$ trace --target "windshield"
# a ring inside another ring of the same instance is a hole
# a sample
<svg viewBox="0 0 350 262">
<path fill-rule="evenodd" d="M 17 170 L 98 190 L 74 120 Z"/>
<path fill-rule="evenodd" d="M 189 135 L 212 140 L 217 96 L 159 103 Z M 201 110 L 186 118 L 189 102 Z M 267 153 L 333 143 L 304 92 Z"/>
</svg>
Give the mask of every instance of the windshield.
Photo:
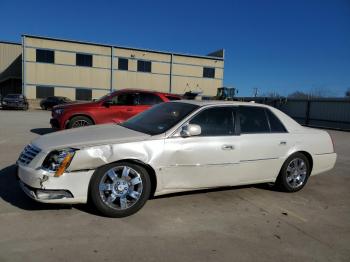
<svg viewBox="0 0 350 262">
<path fill-rule="evenodd" d="M 22 98 L 22 95 L 18 94 L 9 94 L 5 97 L 7 98 L 14 99 Z"/>
<path fill-rule="evenodd" d="M 104 100 L 110 96 L 111 96 L 112 93 L 109 93 L 93 101 L 100 102 Z"/>
<path fill-rule="evenodd" d="M 163 133 L 167 131 L 196 109 L 199 107 L 192 104 L 177 102 L 166 102 L 153 106 L 152 108 L 141 113 L 121 124 L 121 126 L 140 132 L 152 135 L 155 135 Z"/>
</svg>

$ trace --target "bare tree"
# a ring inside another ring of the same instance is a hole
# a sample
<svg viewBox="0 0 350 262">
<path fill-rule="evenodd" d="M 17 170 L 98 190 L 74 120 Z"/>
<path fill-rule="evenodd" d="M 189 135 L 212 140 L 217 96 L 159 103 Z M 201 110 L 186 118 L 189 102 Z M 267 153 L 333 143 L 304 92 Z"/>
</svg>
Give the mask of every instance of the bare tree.
<svg viewBox="0 0 350 262">
<path fill-rule="evenodd" d="M 289 98 L 306 99 L 308 99 L 309 98 L 309 94 L 305 93 L 301 91 L 296 91 L 288 95 Z"/>
<path fill-rule="evenodd" d="M 263 93 L 262 96 L 263 97 L 276 98 L 280 98 L 282 97 L 278 92 L 274 91 L 268 91 L 270 92 Z"/>
<path fill-rule="evenodd" d="M 350 86 L 345 93 L 345 96 L 349 98 L 350 98 Z"/>
</svg>

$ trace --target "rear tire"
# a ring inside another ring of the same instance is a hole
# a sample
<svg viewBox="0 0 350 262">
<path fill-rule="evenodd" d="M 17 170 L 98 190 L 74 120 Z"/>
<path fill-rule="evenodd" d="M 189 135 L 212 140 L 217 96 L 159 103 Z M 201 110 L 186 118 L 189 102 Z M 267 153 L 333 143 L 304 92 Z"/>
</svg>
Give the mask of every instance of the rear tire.
<svg viewBox="0 0 350 262">
<path fill-rule="evenodd" d="M 141 209 L 149 198 L 151 191 L 151 181 L 148 172 L 141 166 L 125 162 L 119 162 L 106 165 L 96 170 L 90 182 L 89 194 L 92 204 L 105 216 L 118 218 L 132 215 Z"/>
<path fill-rule="evenodd" d="M 72 128 L 77 128 L 87 126 L 93 125 L 94 124 L 90 118 L 83 116 L 75 116 L 77 117 L 73 117 L 69 122 L 67 126 L 69 129 Z"/>
<path fill-rule="evenodd" d="M 297 152 L 289 157 L 287 159 L 284 163 L 281 169 L 276 181 L 275 186 L 282 191 L 289 192 L 296 192 L 302 189 L 306 184 L 310 175 L 311 170 L 309 161 L 305 155 L 301 153 Z"/>
</svg>

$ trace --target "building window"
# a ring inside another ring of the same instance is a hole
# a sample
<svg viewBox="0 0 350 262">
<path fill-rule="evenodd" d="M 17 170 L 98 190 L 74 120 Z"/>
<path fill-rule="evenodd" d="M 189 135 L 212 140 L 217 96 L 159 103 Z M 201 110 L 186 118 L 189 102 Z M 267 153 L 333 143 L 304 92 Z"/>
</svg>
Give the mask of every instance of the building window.
<svg viewBox="0 0 350 262">
<path fill-rule="evenodd" d="M 121 70 L 128 70 L 128 59 L 122 58 L 118 58 L 118 69 Z"/>
<path fill-rule="evenodd" d="M 81 54 L 77 53 L 76 56 L 76 64 L 77 66 L 81 66 L 92 67 L 93 62 L 93 58 L 92 55 L 86 54 Z"/>
<path fill-rule="evenodd" d="M 54 51 L 50 50 L 36 49 L 36 62 L 50 63 L 54 63 L 55 58 Z"/>
<path fill-rule="evenodd" d="M 205 67 L 203 69 L 203 77 L 206 78 L 215 78 L 215 68 Z"/>
<path fill-rule="evenodd" d="M 92 100 L 92 90 L 90 89 L 76 89 L 76 100 L 83 100 L 88 101 Z"/>
<path fill-rule="evenodd" d="M 54 96 L 54 87 L 44 86 L 36 86 L 36 98 L 41 99 L 45 99 L 45 98 Z"/>
<path fill-rule="evenodd" d="M 149 72 L 153 71 L 150 69 L 152 69 L 152 65 L 151 61 L 147 61 L 139 60 L 137 66 L 137 71 L 142 72 Z"/>
</svg>

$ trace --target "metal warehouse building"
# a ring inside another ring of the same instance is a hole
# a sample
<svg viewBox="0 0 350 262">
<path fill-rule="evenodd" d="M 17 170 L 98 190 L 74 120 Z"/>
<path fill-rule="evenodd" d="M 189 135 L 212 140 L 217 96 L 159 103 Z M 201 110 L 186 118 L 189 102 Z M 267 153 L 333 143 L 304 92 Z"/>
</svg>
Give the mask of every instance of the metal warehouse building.
<svg viewBox="0 0 350 262">
<path fill-rule="evenodd" d="M 224 64 L 224 51 L 220 50 L 205 56 L 192 55 L 116 46 L 35 36 L 22 35 L 22 45 L 11 43 L 0 42 L 0 91 L 2 95 L 9 93 L 23 93 L 30 99 L 39 99 L 51 96 L 65 96 L 74 100 L 89 100 L 100 97 L 111 91 L 127 88 L 134 88 L 182 94 L 188 91 L 203 92 L 203 95 L 215 95 L 217 88 L 223 86 Z"/>
</svg>

